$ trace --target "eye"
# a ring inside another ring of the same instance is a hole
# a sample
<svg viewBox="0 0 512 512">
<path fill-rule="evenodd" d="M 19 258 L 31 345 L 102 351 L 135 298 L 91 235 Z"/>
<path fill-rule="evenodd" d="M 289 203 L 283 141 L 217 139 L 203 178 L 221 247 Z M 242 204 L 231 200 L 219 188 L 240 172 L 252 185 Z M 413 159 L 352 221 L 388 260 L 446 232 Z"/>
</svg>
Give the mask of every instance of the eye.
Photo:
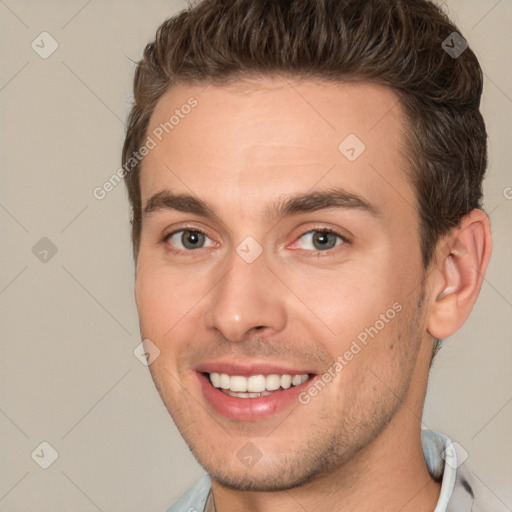
<svg viewBox="0 0 512 512">
<path fill-rule="evenodd" d="M 325 251 L 333 248 L 345 242 L 344 237 L 330 230 L 312 230 L 302 235 L 298 240 L 298 248 L 307 250 L 318 251 Z"/>
<path fill-rule="evenodd" d="M 213 246 L 213 242 L 203 231 L 188 229 L 183 229 L 169 234 L 165 239 L 180 250 L 193 250 Z"/>
</svg>

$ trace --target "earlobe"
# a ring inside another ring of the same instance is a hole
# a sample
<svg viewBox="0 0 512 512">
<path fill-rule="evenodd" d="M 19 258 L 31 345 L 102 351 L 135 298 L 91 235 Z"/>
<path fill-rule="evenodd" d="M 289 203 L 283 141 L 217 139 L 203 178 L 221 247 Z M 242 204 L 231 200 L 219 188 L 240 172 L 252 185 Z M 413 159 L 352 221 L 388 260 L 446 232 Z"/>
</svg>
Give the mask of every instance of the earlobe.
<svg viewBox="0 0 512 512">
<path fill-rule="evenodd" d="M 445 240 L 437 255 L 437 272 L 433 279 L 432 297 L 435 297 L 431 305 L 428 318 L 427 329 L 430 334 L 436 338 L 443 339 L 455 333 L 464 323 L 468 317 L 478 296 L 491 255 L 492 243 L 489 220 L 486 214 L 481 210 L 475 209 L 463 218 L 459 227 L 454 230 Z"/>
</svg>

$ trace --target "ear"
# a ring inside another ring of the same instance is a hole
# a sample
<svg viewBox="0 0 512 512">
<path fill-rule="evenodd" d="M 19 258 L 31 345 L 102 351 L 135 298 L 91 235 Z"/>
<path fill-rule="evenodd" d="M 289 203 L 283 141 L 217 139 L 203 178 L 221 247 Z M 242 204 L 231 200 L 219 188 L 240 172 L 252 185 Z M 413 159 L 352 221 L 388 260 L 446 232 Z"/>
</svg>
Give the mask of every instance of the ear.
<svg viewBox="0 0 512 512">
<path fill-rule="evenodd" d="M 431 303 L 428 316 L 427 327 L 428 332 L 436 338 L 443 339 L 453 334 L 464 324 L 472 309 L 479 294 L 492 251 L 492 242 L 489 218 L 482 210 L 476 209 L 463 217 L 459 227 L 453 230 L 444 240 L 436 252 L 436 269 L 431 275 L 432 279 L 430 299 Z"/>
</svg>

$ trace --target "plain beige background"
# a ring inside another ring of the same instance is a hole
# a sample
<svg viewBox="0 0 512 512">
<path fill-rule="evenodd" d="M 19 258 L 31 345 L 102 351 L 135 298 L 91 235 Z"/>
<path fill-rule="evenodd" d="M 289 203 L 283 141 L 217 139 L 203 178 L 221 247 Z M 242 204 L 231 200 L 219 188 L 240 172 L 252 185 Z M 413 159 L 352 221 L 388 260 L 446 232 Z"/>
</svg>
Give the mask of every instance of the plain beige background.
<svg viewBox="0 0 512 512">
<path fill-rule="evenodd" d="M 141 2 L 0 0 L 2 62 L 0 80 L 2 186 L 0 190 L 0 218 L 3 236 L 0 293 L 2 335 L 0 413 L 1 453 L 0 512 L 162 511 L 204 472 L 188 452 L 155 390 L 147 369 L 132 353 L 140 341 L 133 297 L 133 272 L 128 223 L 128 204 L 122 183 L 99 201 L 92 195 L 119 167 L 125 120 L 130 102 L 134 63 L 162 20 L 184 6 L 184 2 L 160 1 Z M 494 254 L 480 298 L 470 320 L 456 336 L 446 341 L 432 372 L 424 419 L 425 426 L 445 432 L 468 453 L 467 463 L 495 501 L 512 509 L 512 343 L 512 270 L 512 177 L 511 172 L 512 64 L 512 2 L 508 0 L 450 0 L 446 7 L 479 57 L 486 75 L 483 108 L 489 132 L 490 165 L 485 186 L 486 208 L 491 217 L 495 243 Z M 49 32 L 59 48 L 45 60 L 30 46 L 34 40 L 40 53 L 51 49 L 51 40 L 41 32 Z M 52 454 L 42 443 L 46 441 L 59 455 L 47 470 L 36 464 Z"/>
</svg>

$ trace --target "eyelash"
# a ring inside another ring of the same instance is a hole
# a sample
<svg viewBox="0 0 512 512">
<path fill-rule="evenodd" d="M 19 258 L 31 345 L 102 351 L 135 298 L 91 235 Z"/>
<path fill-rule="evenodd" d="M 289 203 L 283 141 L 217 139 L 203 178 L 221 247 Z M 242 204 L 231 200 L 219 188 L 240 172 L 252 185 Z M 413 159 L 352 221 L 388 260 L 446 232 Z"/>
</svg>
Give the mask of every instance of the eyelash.
<svg viewBox="0 0 512 512">
<path fill-rule="evenodd" d="M 301 233 L 296 239 L 296 241 L 300 240 L 303 236 L 313 232 L 318 232 L 335 235 L 341 239 L 342 243 L 333 248 L 321 251 L 319 250 L 312 250 L 298 249 L 307 253 L 308 257 L 325 257 L 334 256 L 342 246 L 350 244 L 350 242 L 346 236 L 331 228 L 313 228 Z M 174 235 L 182 231 L 190 231 L 200 233 L 209 238 L 208 234 L 204 230 L 194 227 L 186 226 L 173 231 L 165 235 L 162 242 L 176 255 L 199 256 L 199 254 L 196 255 L 192 253 L 200 252 L 197 250 L 169 248 L 169 239 Z"/>
</svg>

